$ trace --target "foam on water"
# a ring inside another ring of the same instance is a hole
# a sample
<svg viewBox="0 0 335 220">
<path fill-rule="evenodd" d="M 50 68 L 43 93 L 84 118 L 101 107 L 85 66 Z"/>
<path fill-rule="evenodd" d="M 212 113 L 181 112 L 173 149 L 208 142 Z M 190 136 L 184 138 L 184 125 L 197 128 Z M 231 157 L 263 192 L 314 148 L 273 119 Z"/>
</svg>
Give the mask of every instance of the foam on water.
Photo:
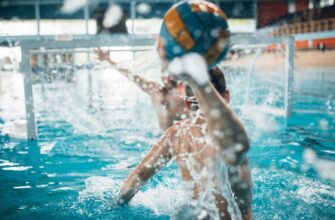
<svg viewBox="0 0 335 220">
<path fill-rule="evenodd" d="M 112 178 L 100 176 L 93 176 L 88 178 L 85 181 L 85 188 L 83 191 L 79 192 L 79 200 L 85 200 L 93 197 L 95 198 L 102 199 L 106 198 L 107 193 L 110 200 L 115 200 L 117 196 L 120 186 L 121 182 L 113 180 Z"/>
<path fill-rule="evenodd" d="M 177 178 L 164 178 L 164 183 L 161 183 L 155 187 L 141 190 L 136 194 L 129 204 L 130 207 L 145 207 L 152 211 L 156 216 L 169 216 L 173 219 L 175 219 L 180 209 L 189 204 L 191 198 L 190 194 L 185 192 L 185 186 Z M 86 204 L 92 202 L 99 204 L 97 210 L 103 211 L 107 209 L 111 210 L 112 209 L 117 210 L 119 207 L 115 204 L 116 202 L 119 190 L 123 180 L 115 180 L 109 177 L 95 176 L 93 177 L 89 177 L 85 182 L 85 189 L 79 192 L 79 204 L 85 203 Z"/>
<path fill-rule="evenodd" d="M 3 170 L 10 171 L 24 171 L 28 170 L 32 168 L 32 166 L 16 166 L 14 167 L 6 167 L 2 168 Z"/>
<path fill-rule="evenodd" d="M 13 166 L 17 166 L 18 164 L 19 163 L 14 163 L 7 160 L 2 160 L 1 158 L 0 163 L 0 167 L 4 166 L 8 166 L 12 167 Z"/>
<path fill-rule="evenodd" d="M 318 218 L 316 219 L 329 219 L 329 215 L 334 211 L 335 205 L 334 201 L 335 197 L 333 190 L 334 183 L 330 185 L 322 180 L 319 180 L 295 173 L 290 171 L 282 170 L 277 170 L 273 168 L 263 169 L 252 169 L 254 188 L 253 196 L 254 206 L 254 216 L 260 219 L 278 218 L 281 219 L 290 218 L 300 219 L 302 218 L 313 219 L 312 215 Z M 290 190 L 285 187 L 282 186 L 289 186 Z M 264 210 L 268 210 L 265 213 Z"/>
<path fill-rule="evenodd" d="M 151 209 L 157 215 L 168 215 L 172 217 L 178 214 L 178 210 L 184 206 L 189 204 L 191 200 L 191 195 L 185 191 L 185 184 L 182 184 L 179 179 L 171 178 L 164 178 L 164 184 L 161 184 L 154 188 L 150 188 L 144 191 L 138 192 L 130 203 L 130 204 L 135 206 L 142 205 Z"/>
</svg>

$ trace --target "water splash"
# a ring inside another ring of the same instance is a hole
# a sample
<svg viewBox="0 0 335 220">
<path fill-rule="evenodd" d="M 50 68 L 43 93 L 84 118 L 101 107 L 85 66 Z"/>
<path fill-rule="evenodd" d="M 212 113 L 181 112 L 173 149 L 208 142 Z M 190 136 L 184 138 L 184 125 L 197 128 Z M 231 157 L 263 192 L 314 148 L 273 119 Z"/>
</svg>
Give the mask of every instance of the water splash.
<svg viewBox="0 0 335 220">
<path fill-rule="evenodd" d="M 144 207 L 152 211 L 155 215 L 160 216 L 168 215 L 174 220 L 182 207 L 188 204 L 190 196 L 189 194 L 185 193 L 184 186 L 175 178 L 164 178 L 164 183 L 160 183 L 158 186 L 144 190 L 139 191 L 130 202 L 129 205 L 131 209 Z M 115 204 L 117 200 L 118 193 L 122 182 L 121 180 L 115 180 L 109 177 L 93 176 L 85 180 L 85 189 L 79 192 L 78 207 L 82 207 L 77 212 L 86 212 L 82 214 L 89 214 L 87 210 L 89 210 L 97 215 L 104 213 L 107 210 L 113 210 L 115 215 L 122 215 L 125 207 L 122 208 Z M 132 218 L 130 213 L 129 218 Z"/>
<path fill-rule="evenodd" d="M 74 13 L 83 7 L 88 3 L 88 0 L 64 0 L 64 2 L 61 9 L 61 12 L 65 14 L 72 14 Z"/>
<path fill-rule="evenodd" d="M 104 17 L 103 23 L 104 27 L 109 28 L 110 28 L 117 25 L 121 20 L 123 16 L 122 7 L 116 4 L 112 4 L 108 9 L 105 14 Z"/>
</svg>

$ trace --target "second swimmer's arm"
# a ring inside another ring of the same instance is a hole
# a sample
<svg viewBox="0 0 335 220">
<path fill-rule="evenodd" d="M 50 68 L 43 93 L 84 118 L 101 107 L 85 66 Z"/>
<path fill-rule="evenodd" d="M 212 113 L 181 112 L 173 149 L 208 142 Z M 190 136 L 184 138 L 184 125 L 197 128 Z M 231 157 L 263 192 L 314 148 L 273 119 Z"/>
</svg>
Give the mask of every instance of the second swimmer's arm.
<svg viewBox="0 0 335 220">
<path fill-rule="evenodd" d="M 161 167 L 165 165 L 171 158 L 171 154 L 170 154 L 168 141 L 169 135 L 167 131 L 161 138 L 157 144 L 153 146 L 151 150 L 144 158 L 141 162 L 128 176 L 122 185 L 119 195 L 118 201 L 120 204 L 127 203 L 136 193 L 139 189 L 141 185 L 142 185 L 152 177 L 155 173 L 159 171 Z"/>
<path fill-rule="evenodd" d="M 151 94 L 152 93 L 159 90 L 160 88 L 159 84 L 156 83 L 152 81 L 149 81 L 138 75 L 133 74 L 130 70 L 125 68 L 119 67 L 115 61 L 111 60 L 108 52 L 105 52 L 100 49 L 99 49 L 95 51 L 100 61 L 101 60 L 105 60 L 109 63 L 117 70 L 127 78 L 135 83 L 140 87 L 140 89 L 147 93 Z"/>
</svg>

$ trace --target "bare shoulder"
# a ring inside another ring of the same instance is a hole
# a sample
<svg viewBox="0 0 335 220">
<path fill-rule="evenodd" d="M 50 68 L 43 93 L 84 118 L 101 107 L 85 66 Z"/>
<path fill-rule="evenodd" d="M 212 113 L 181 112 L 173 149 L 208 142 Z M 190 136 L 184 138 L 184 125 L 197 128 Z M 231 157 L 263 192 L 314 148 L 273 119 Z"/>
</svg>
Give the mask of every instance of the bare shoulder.
<svg viewBox="0 0 335 220">
<path fill-rule="evenodd" d="M 192 124 L 192 120 L 187 118 L 187 119 L 180 120 L 174 123 L 171 127 L 172 128 L 175 130 L 185 129 L 189 128 Z"/>
<path fill-rule="evenodd" d="M 190 119 L 185 119 L 176 122 L 165 131 L 164 136 L 168 136 L 171 138 L 169 139 L 174 139 L 180 136 L 180 133 L 187 130 L 191 125 L 192 124 Z"/>
</svg>

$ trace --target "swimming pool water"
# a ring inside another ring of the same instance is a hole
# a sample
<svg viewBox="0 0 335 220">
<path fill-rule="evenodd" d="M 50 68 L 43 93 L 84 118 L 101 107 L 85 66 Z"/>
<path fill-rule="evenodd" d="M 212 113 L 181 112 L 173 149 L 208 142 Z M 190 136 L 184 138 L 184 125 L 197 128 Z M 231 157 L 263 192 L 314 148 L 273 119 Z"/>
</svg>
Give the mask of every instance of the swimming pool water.
<svg viewBox="0 0 335 220">
<path fill-rule="evenodd" d="M 92 84 L 87 83 L 87 72 L 77 74 L 74 83 L 54 83 L 34 86 L 35 103 L 37 114 L 39 141 L 29 142 L 2 134 L 0 140 L 0 219 L 85 219 L 90 218 L 109 219 L 175 219 L 186 203 L 184 199 L 180 174 L 176 165 L 172 163 L 151 179 L 132 200 L 129 205 L 119 207 L 113 204 L 120 185 L 127 174 L 134 167 L 160 135 L 157 123 L 148 97 L 133 85 L 125 80 L 114 72 L 104 70 L 94 72 Z M 250 155 L 253 183 L 253 214 L 255 219 L 332 219 L 335 214 L 335 185 L 334 174 L 329 177 L 325 173 L 319 172 L 330 166 L 321 167 L 327 162 L 335 162 L 335 119 L 333 105 L 333 87 L 321 88 L 317 75 L 298 80 L 304 85 L 308 85 L 308 91 L 313 91 L 313 95 L 307 95 L 307 103 L 297 94 L 295 98 L 304 108 L 322 106 L 324 112 L 311 114 L 295 113 L 287 122 L 284 118 L 251 112 L 247 115 L 241 115 L 252 141 Z M 326 79 L 332 80 L 332 76 L 325 75 Z"/>
</svg>

